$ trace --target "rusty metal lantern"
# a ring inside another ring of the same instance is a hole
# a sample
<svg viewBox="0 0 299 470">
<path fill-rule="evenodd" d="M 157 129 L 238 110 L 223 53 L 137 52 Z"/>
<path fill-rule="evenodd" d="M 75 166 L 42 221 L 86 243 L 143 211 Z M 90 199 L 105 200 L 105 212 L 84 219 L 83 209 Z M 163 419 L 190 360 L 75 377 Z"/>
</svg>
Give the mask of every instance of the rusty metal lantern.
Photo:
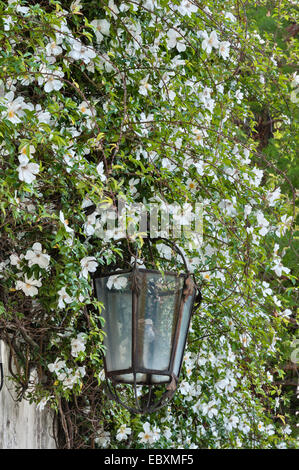
<svg viewBox="0 0 299 470">
<path fill-rule="evenodd" d="M 197 288 L 189 272 L 181 274 L 140 268 L 136 265 L 129 270 L 121 270 L 105 274 L 94 274 L 94 287 L 97 298 L 105 305 L 102 314 L 105 321 L 103 328 L 105 335 L 104 343 L 106 350 L 104 358 L 104 365 L 106 380 L 110 396 L 131 411 L 138 413 L 149 413 L 157 410 L 171 400 L 177 387 L 192 311 L 197 294 Z M 129 400 L 124 398 L 123 391 L 119 392 L 119 384 L 130 384 L 133 388 L 133 405 L 129 405 Z"/>
</svg>

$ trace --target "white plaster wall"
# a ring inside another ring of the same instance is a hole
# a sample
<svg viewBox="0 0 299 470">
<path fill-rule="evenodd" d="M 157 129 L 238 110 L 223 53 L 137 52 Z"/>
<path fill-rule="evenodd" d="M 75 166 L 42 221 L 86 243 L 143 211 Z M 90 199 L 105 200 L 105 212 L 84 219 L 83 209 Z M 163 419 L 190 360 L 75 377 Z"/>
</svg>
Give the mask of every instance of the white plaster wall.
<svg viewBox="0 0 299 470">
<path fill-rule="evenodd" d="M 25 399 L 18 403 L 14 399 L 15 395 L 12 382 L 7 379 L 8 373 L 8 347 L 0 340 L 0 360 L 3 364 L 4 372 L 4 385 L 0 394 L 0 449 L 56 449 L 55 442 L 52 436 L 53 434 L 52 424 L 53 420 L 50 412 L 46 410 L 40 411 L 37 409 L 35 404 L 30 404 Z"/>
</svg>

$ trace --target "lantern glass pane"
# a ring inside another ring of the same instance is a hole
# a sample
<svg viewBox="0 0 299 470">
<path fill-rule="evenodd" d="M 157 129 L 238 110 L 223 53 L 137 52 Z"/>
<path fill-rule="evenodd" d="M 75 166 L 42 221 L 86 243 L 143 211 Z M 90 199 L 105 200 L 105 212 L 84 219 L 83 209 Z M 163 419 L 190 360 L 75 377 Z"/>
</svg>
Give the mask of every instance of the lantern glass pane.
<svg viewBox="0 0 299 470">
<path fill-rule="evenodd" d="M 179 335 L 177 348 L 174 361 L 174 373 L 178 376 L 180 371 L 180 367 L 185 345 L 189 324 L 193 302 L 194 297 L 195 293 L 189 296 L 185 302 L 182 314 L 182 318 L 181 327 Z"/>
<path fill-rule="evenodd" d="M 126 369 L 132 367 L 132 293 L 131 288 L 130 273 L 115 275 L 107 277 L 97 278 L 95 284 L 97 297 L 104 305 L 102 315 L 105 320 L 103 328 L 105 333 L 104 344 L 106 348 L 106 366 L 107 372 Z"/>
<path fill-rule="evenodd" d="M 163 276 L 159 273 L 152 273 L 140 272 L 141 280 L 141 290 L 138 303 L 137 349 L 137 355 L 138 367 L 158 371 L 165 371 L 169 369 L 172 347 L 180 300 L 181 292 L 183 285 L 183 278 L 172 275 L 167 275 Z M 156 382 L 168 382 L 169 376 L 156 375 L 152 378 Z"/>
</svg>

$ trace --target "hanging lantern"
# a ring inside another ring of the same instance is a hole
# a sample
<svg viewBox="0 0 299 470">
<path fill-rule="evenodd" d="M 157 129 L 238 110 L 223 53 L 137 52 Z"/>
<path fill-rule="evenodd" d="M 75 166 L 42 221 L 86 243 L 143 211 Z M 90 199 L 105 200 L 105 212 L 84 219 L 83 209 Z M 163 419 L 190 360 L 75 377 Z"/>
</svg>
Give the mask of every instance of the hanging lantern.
<svg viewBox="0 0 299 470">
<path fill-rule="evenodd" d="M 2 362 L 0 362 L 0 390 L 1 392 L 4 383 L 4 379 L 3 366 Z"/>
<path fill-rule="evenodd" d="M 195 301 L 197 289 L 189 273 L 181 274 L 144 269 L 138 268 L 135 262 L 135 267 L 130 270 L 118 271 L 103 275 L 96 274 L 94 278 L 94 286 L 97 298 L 105 305 L 102 314 L 105 321 L 103 328 L 105 334 L 104 345 L 106 349 L 104 360 L 105 375 L 111 397 L 133 412 L 142 413 L 147 413 L 155 411 L 166 404 L 173 396 L 177 387 L 187 336 L 193 306 Z M 123 398 L 123 390 L 120 394 L 117 388 L 117 384 L 130 384 L 134 391 L 134 406 L 129 406 L 129 400 Z M 161 386 L 164 386 L 164 392 L 161 392 Z M 145 386 L 147 392 L 143 394 Z"/>
</svg>

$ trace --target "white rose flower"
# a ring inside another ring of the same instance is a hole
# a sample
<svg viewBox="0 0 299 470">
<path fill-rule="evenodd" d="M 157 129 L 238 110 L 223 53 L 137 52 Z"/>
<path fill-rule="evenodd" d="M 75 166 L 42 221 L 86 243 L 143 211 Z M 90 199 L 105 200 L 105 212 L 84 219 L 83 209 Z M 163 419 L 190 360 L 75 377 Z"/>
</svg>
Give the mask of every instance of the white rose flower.
<svg viewBox="0 0 299 470">
<path fill-rule="evenodd" d="M 227 41 L 222 41 L 224 42 L 220 42 L 219 47 L 219 54 L 223 59 L 227 59 L 229 56 L 230 43 Z"/>
<path fill-rule="evenodd" d="M 58 303 L 58 307 L 62 309 L 65 308 L 66 304 L 68 304 L 72 303 L 74 299 L 67 293 L 66 288 L 65 286 L 58 291 L 59 298 Z"/>
<path fill-rule="evenodd" d="M 209 54 L 211 53 L 213 47 L 216 48 L 219 46 L 219 42 L 216 31 L 212 31 L 210 35 L 205 31 L 203 33 L 204 40 L 203 38 L 202 44 L 202 48 Z"/>
<path fill-rule="evenodd" d="M 92 116 L 92 112 L 87 102 L 85 101 L 83 101 L 79 106 L 78 108 L 81 113 L 84 114 L 89 115 L 87 116 Z"/>
<path fill-rule="evenodd" d="M 251 340 L 250 336 L 248 334 L 244 333 L 240 335 L 240 340 L 243 346 L 246 347 L 248 346 Z"/>
<path fill-rule="evenodd" d="M 170 29 L 167 33 L 167 39 L 168 37 L 167 43 L 167 47 L 171 49 L 175 47 L 180 52 L 182 52 L 186 50 L 186 46 L 185 44 L 183 35 L 180 32 L 176 25 L 176 29 Z"/>
<path fill-rule="evenodd" d="M 106 181 L 106 177 L 104 167 L 104 163 L 102 162 L 100 162 L 97 166 L 96 168 L 97 172 L 99 175 L 102 182 L 105 182 Z"/>
<path fill-rule="evenodd" d="M 56 41 L 51 41 L 51 42 L 47 44 L 46 49 L 46 54 L 49 56 L 56 56 L 61 54 L 62 52 L 62 48 L 58 45 Z"/>
<path fill-rule="evenodd" d="M 105 35 L 108 36 L 109 34 L 110 27 L 110 23 L 105 19 L 99 19 L 101 20 L 94 19 L 96 20 L 91 21 L 90 25 L 94 26 L 97 43 L 99 43 L 103 41 Z"/>
<path fill-rule="evenodd" d="M 91 256 L 87 257 L 85 257 L 80 261 L 81 267 L 82 268 L 81 275 L 86 278 L 88 277 L 88 273 L 91 272 L 95 272 L 98 265 L 98 262 L 97 262 L 95 257 Z"/>
<path fill-rule="evenodd" d="M 149 73 L 145 78 L 140 81 L 139 93 L 145 96 L 147 96 L 149 91 L 153 90 L 152 89 L 152 85 L 149 82 Z"/>
<path fill-rule="evenodd" d="M 116 437 L 117 440 L 120 441 L 126 440 L 131 433 L 132 432 L 130 427 L 127 427 L 126 424 L 122 424 L 124 425 L 121 425 L 117 432 Z"/>
<path fill-rule="evenodd" d="M 28 262 L 28 266 L 30 267 L 36 264 L 40 267 L 44 269 L 46 269 L 49 265 L 50 261 L 50 257 L 49 255 L 42 252 L 42 248 L 41 244 L 37 242 L 32 247 L 32 249 L 27 251 L 25 257 L 25 258 Z"/>
<path fill-rule="evenodd" d="M 127 285 L 128 280 L 126 277 L 119 275 L 113 275 L 115 276 L 110 276 L 107 283 L 107 288 L 110 289 L 112 288 L 119 289 L 125 288 Z"/>
<path fill-rule="evenodd" d="M 139 437 L 141 443 L 150 444 L 154 443 L 155 441 L 155 437 L 153 431 L 151 430 L 150 423 L 147 422 L 143 424 L 143 429 L 144 431 L 139 433 L 138 435 L 138 439 Z"/>
<path fill-rule="evenodd" d="M 44 91 L 47 93 L 49 93 L 53 91 L 58 91 L 62 88 L 63 84 L 63 82 L 59 79 L 63 77 L 63 72 L 59 71 L 55 71 L 55 74 L 47 76 L 44 86 Z"/>
<path fill-rule="evenodd" d="M 42 287 L 42 282 L 39 280 L 32 278 L 28 279 L 26 275 L 25 276 L 25 281 L 20 281 L 19 279 L 16 283 L 16 290 L 22 290 L 26 296 L 28 296 L 32 297 L 38 294 L 38 287 Z"/>
<path fill-rule="evenodd" d="M 76 337 L 78 338 L 73 338 L 71 341 L 71 353 L 73 357 L 78 357 L 78 354 L 85 351 L 85 340 L 81 337 Z"/>
</svg>

